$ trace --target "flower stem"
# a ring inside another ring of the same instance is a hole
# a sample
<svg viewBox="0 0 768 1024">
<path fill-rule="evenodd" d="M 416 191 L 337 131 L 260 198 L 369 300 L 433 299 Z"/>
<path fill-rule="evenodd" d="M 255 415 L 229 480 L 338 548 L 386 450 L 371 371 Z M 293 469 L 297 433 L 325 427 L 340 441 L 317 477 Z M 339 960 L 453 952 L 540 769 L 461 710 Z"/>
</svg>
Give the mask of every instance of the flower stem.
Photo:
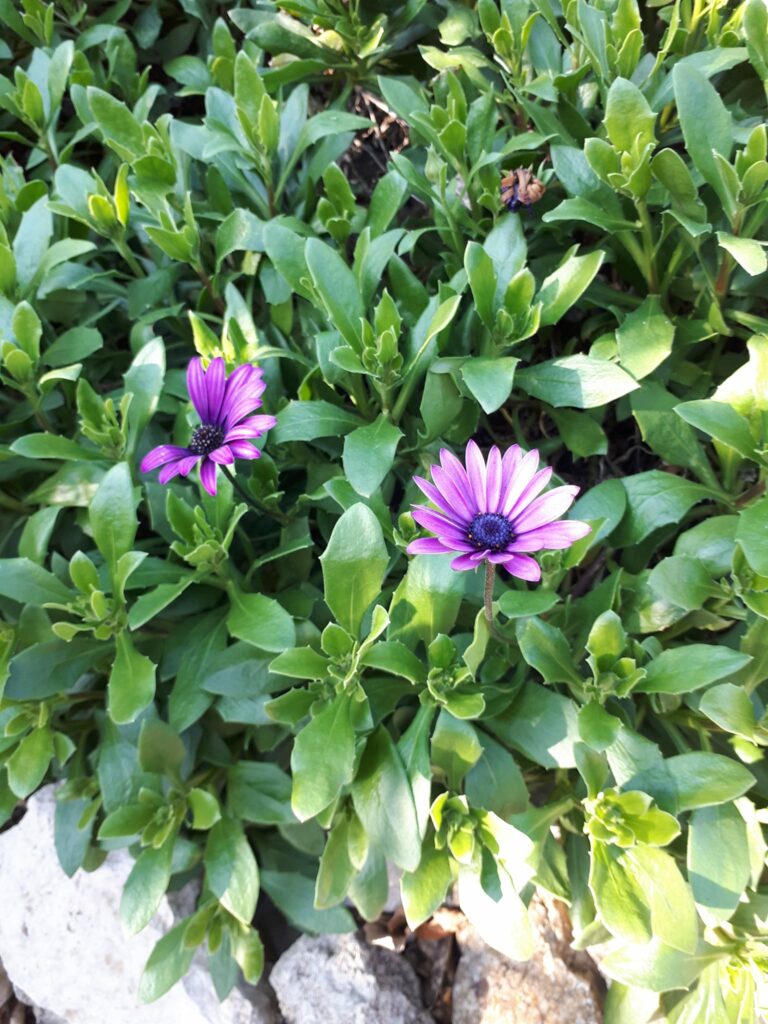
<svg viewBox="0 0 768 1024">
<path fill-rule="evenodd" d="M 271 509 L 250 495 L 240 483 L 237 479 L 235 474 L 230 470 L 228 466 L 220 464 L 219 467 L 238 493 L 253 510 L 261 513 L 269 515 L 279 522 L 284 524 L 289 521 L 289 517 L 280 511 L 275 509 Z"/>
<path fill-rule="evenodd" d="M 489 561 L 485 561 L 485 570 L 484 605 L 485 615 L 491 635 L 498 640 L 504 643 L 510 642 L 499 630 L 495 623 L 493 609 L 493 593 L 495 578 L 495 565 Z"/>
</svg>

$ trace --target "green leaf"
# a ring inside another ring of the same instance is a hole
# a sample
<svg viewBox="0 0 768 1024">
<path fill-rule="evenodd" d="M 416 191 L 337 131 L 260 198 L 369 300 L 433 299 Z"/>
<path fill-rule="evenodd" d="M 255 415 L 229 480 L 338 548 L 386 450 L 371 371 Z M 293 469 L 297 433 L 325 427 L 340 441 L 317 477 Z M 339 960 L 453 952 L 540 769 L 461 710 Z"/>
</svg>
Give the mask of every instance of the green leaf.
<svg viewBox="0 0 768 1024">
<path fill-rule="evenodd" d="M 129 161 L 144 154 L 145 148 L 143 133 L 137 120 L 124 104 L 104 91 L 94 88 L 89 88 L 87 93 L 89 106 L 96 122 L 107 144 L 111 145 L 122 158 Z"/>
<path fill-rule="evenodd" d="M 535 683 L 527 683 L 511 707 L 507 710 L 483 722 L 484 726 L 503 743 L 514 748 L 536 763 L 547 768 L 575 768 L 574 744 L 580 740 L 576 706 L 572 701 Z"/>
<path fill-rule="evenodd" d="M 421 855 L 421 838 L 411 786 L 399 753 L 385 727 L 380 726 L 368 739 L 351 791 L 355 810 L 368 836 L 371 848 L 407 871 L 413 871 L 418 866 Z"/>
<path fill-rule="evenodd" d="M 355 931 L 356 923 L 349 910 L 343 907 L 336 907 L 324 910 L 317 909 L 314 904 L 315 881 L 297 872 L 283 871 L 263 870 L 261 874 L 262 887 L 273 902 L 293 926 L 302 931 L 312 934 L 335 934 Z"/>
<path fill-rule="evenodd" d="M 574 667 L 572 649 L 562 632 L 557 628 L 535 617 L 528 617 L 517 623 L 516 634 L 520 650 L 527 663 L 537 670 L 543 677 L 546 682 L 577 682 L 580 678 Z"/>
<path fill-rule="evenodd" d="M 335 799 L 343 786 L 352 781 L 354 769 L 354 748 L 355 736 L 352 724 L 350 697 L 342 692 L 322 708 L 296 736 L 291 755 L 291 766 L 293 781 L 291 804 L 293 812 L 301 822 L 317 815 Z M 328 756 L 328 751 L 333 751 L 333 758 Z"/>
<path fill-rule="evenodd" d="M 633 943 L 644 944 L 652 938 L 651 911 L 641 886 L 623 856 L 624 851 L 600 842 L 593 842 L 591 850 L 589 885 L 600 919 L 612 935 Z"/>
<path fill-rule="evenodd" d="M 646 376 L 659 366 L 671 353 L 675 330 L 674 325 L 663 311 L 658 296 L 647 296 L 639 307 L 627 315 L 616 332 L 620 362 L 637 380 Z"/>
<path fill-rule="evenodd" d="M 739 452 L 743 456 L 754 460 L 756 444 L 747 419 L 741 415 L 728 403 L 711 400 L 696 400 L 675 405 L 675 411 L 683 420 L 717 440 Z"/>
<path fill-rule="evenodd" d="M 51 573 L 27 558 L 14 558 L 12 559 L 0 559 L 0 594 L 22 604 L 41 605 L 48 603 L 67 604 L 74 598 L 73 592 Z"/>
<path fill-rule="evenodd" d="M 277 415 L 277 424 L 270 435 L 273 443 L 280 444 L 292 441 L 310 441 L 322 437 L 333 437 L 346 434 L 363 424 L 361 418 L 355 414 L 328 402 L 320 400 L 292 401 Z"/>
<path fill-rule="evenodd" d="M 426 680 L 426 669 L 423 662 L 410 650 L 404 645 L 397 641 L 382 641 L 367 650 L 361 659 L 362 665 L 378 669 L 407 679 L 414 684 L 424 684 Z"/>
<path fill-rule="evenodd" d="M 34 644 L 17 654 L 11 661 L 10 672 L 5 688 L 5 697 L 16 700 L 42 700 L 59 693 L 65 693 L 72 689 L 83 675 L 108 653 L 103 642 L 89 639 L 77 638 L 68 643 L 60 639 Z M 56 672 L 51 671 L 51 665 L 56 665 Z"/>
<path fill-rule="evenodd" d="M 749 695 L 741 686 L 725 683 L 711 688 L 703 695 L 699 704 L 699 711 L 728 732 L 742 736 L 749 740 L 753 739 L 756 727 L 755 710 Z"/>
<path fill-rule="evenodd" d="M 464 263 L 478 316 L 489 331 L 493 329 L 495 317 L 495 294 L 497 285 L 493 262 L 482 246 L 475 242 L 471 241 L 467 244 L 464 257 Z"/>
<path fill-rule="evenodd" d="M 496 411 L 507 401 L 511 392 L 516 368 L 520 360 L 514 357 L 477 357 L 467 360 L 461 367 L 461 376 L 469 391 L 488 415 Z"/>
<path fill-rule="evenodd" d="M 733 144 L 733 129 L 731 115 L 715 89 L 699 70 L 680 62 L 674 68 L 672 74 L 675 98 L 686 147 L 694 164 L 703 177 L 715 190 L 728 211 L 732 209 L 732 202 L 724 186 L 714 153 L 718 153 L 728 160 Z"/>
<path fill-rule="evenodd" d="M 163 775 L 175 781 L 179 779 L 182 764 L 186 755 L 184 744 L 176 731 L 159 718 L 147 718 L 142 722 L 138 744 L 138 757 L 142 770 Z"/>
<path fill-rule="evenodd" d="M 710 597 L 722 595 L 722 590 L 713 583 L 712 577 L 702 562 L 695 558 L 687 556 L 672 556 L 663 559 L 652 569 L 648 579 L 649 586 L 660 598 L 688 611 L 702 608 Z"/>
<path fill-rule="evenodd" d="M 109 678 L 107 690 L 108 696 L 107 704 L 108 712 L 112 721 L 121 724 L 134 721 L 138 714 L 153 700 L 155 692 L 155 677 L 156 667 L 150 659 L 136 651 L 128 633 L 124 630 L 116 637 L 116 655 Z"/>
<path fill-rule="evenodd" d="M 439 713 L 431 741 L 431 762 L 445 777 L 448 786 L 451 790 L 458 791 L 466 774 L 479 760 L 484 750 L 472 723 L 459 719 L 444 708 Z"/>
<path fill-rule="evenodd" d="M 474 868 L 462 866 L 459 872 L 458 891 L 461 909 L 486 943 L 509 958 L 518 961 L 529 959 L 533 952 L 534 946 L 533 936 L 526 908 L 516 891 L 507 872 L 499 865 L 489 886 L 490 892 L 484 887 L 485 874 Z"/>
<path fill-rule="evenodd" d="M 348 480 L 359 494 L 365 497 L 372 497 L 392 467 L 397 447 L 403 434 L 381 413 L 373 423 L 355 429 L 345 437 L 343 449 L 343 467 Z"/>
<path fill-rule="evenodd" d="M 33 459 L 56 459 L 68 461 L 77 461 L 89 459 L 100 459 L 99 453 L 92 450 L 85 449 L 76 442 L 68 438 L 46 433 L 34 433 L 17 438 L 10 446 L 12 451 L 24 458 Z"/>
<path fill-rule="evenodd" d="M 665 851 L 651 846 L 641 844 L 622 852 L 622 858 L 642 891 L 650 909 L 650 925 L 653 936 L 673 948 L 686 953 L 695 953 L 698 943 L 698 925 L 693 896 L 673 857 Z"/>
<path fill-rule="evenodd" d="M 539 615 L 551 609 L 560 600 L 556 592 L 546 590 L 524 591 L 507 590 L 499 599 L 498 604 L 500 611 L 509 618 L 519 618 Z"/>
<path fill-rule="evenodd" d="M 722 948 L 712 947 L 702 943 L 695 954 L 689 954 L 672 948 L 654 938 L 648 944 L 613 946 L 601 960 L 601 969 L 609 978 L 627 985 L 656 992 L 662 992 L 687 989 L 709 964 L 727 955 Z"/>
<path fill-rule="evenodd" d="M 707 488 L 670 473 L 654 470 L 623 478 L 621 482 L 627 494 L 627 509 L 614 537 L 616 544 L 623 547 L 639 543 L 656 530 L 671 523 L 680 523 L 688 510 L 699 501 L 712 495 Z"/>
<path fill-rule="evenodd" d="M 150 922 L 166 892 L 171 876 L 171 869 L 174 845 L 174 838 L 170 837 L 159 849 L 150 847 L 143 850 L 137 859 L 125 883 L 120 905 L 120 919 L 131 934 L 139 932 Z"/>
<path fill-rule="evenodd" d="M 228 770 L 227 806 L 233 816 L 261 825 L 286 825 L 295 824 L 296 820 L 291 809 L 291 778 L 277 765 L 269 762 L 241 760 Z"/>
<path fill-rule="evenodd" d="M 270 664 L 270 671 L 297 679 L 305 679 L 312 680 L 325 678 L 328 672 L 329 662 L 325 656 L 309 647 L 287 649 L 276 657 Z"/>
<path fill-rule="evenodd" d="M 589 287 L 603 261 L 605 253 L 601 251 L 596 251 L 584 256 L 572 255 L 555 271 L 544 280 L 535 300 L 542 303 L 541 324 L 545 326 L 557 323 Z"/>
<path fill-rule="evenodd" d="M 262 594 L 245 593 L 233 587 L 230 590 L 230 609 L 227 619 L 227 628 L 230 635 L 268 652 L 278 652 L 293 646 L 295 642 L 295 628 L 293 619 L 278 601 Z"/>
<path fill-rule="evenodd" d="M 605 431 L 591 415 L 567 409 L 552 409 L 550 413 L 556 425 L 565 446 L 576 456 L 583 458 L 599 454 L 606 454 L 608 450 L 608 441 Z"/>
<path fill-rule="evenodd" d="M 741 670 L 751 660 L 750 656 L 725 647 L 706 644 L 691 644 L 664 650 L 646 666 L 646 675 L 635 688 L 639 691 L 650 693 L 682 693 L 693 691 Z"/>
<path fill-rule="evenodd" d="M 605 123 L 607 134 L 615 149 L 621 152 L 641 151 L 646 145 L 655 141 L 654 130 L 656 116 L 641 91 L 632 82 L 620 77 L 613 81 L 608 91 L 606 106 Z"/>
<path fill-rule="evenodd" d="M 616 364 L 605 360 L 579 354 L 551 360 L 527 367 L 517 372 L 517 381 L 521 388 L 529 394 L 546 402 L 555 407 L 569 406 L 582 409 L 596 407 L 614 401 L 638 387 L 638 383 Z"/>
<path fill-rule="evenodd" d="M 768 267 L 768 260 L 763 245 L 755 239 L 738 237 L 718 230 L 717 234 L 718 244 L 730 254 L 736 262 L 751 276 L 756 276 L 765 272 Z"/>
<path fill-rule="evenodd" d="M 35 729 L 22 739 L 15 751 L 6 762 L 8 783 L 13 793 L 21 799 L 30 795 L 42 783 L 54 754 L 54 738 L 50 729 L 46 727 Z"/>
<path fill-rule="evenodd" d="M 332 323 L 356 352 L 361 350 L 360 319 L 365 315 L 362 300 L 354 275 L 337 251 L 318 239 L 307 239 L 305 250 L 306 263 L 317 291 Z M 325 115 L 321 114 L 311 120 L 310 125 Z M 327 110 L 326 114 L 341 113 Z"/>
<path fill-rule="evenodd" d="M 343 900 L 356 873 L 356 869 L 349 858 L 349 819 L 343 818 L 334 825 L 329 834 L 320 860 L 315 893 L 315 906 L 319 909 L 326 909 L 338 904 Z"/>
<path fill-rule="evenodd" d="M 356 638 L 359 634 L 364 614 L 375 598 L 379 595 L 389 559 L 380 523 L 368 506 L 358 503 L 345 511 L 336 523 L 325 551 L 321 558 L 326 603 L 340 624 Z"/>
<path fill-rule="evenodd" d="M 428 644 L 440 633 L 449 634 L 456 620 L 465 587 L 464 574 L 456 572 L 450 568 L 450 559 L 441 555 L 418 555 L 410 560 L 405 576 L 400 582 L 393 596 L 390 608 L 390 626 L 388 630 L 388 639 L 396 639 L 413 648 L 419 640 Z"/>
<path fill-rule="evenodd" d="M 726 803 L 742 795 L 755 784 L 754 776 L 742 765 L 728 757 L 708 752 L 692 752 L 671 757 L 636 774 L 622 787 L 626 790 L 640 790 L 651 795 L 662 808 L 675 815 L 686 810 Z"/>
<path fill-rule="evenodd" d="M 436 850 L 431 837 L 426 841 L 419 865 L 414 872 L 404 872 L 401 878 L 401 893 L 403 908 L 408 925 L 413 931 L 431 916 L 445 900 L 447 891 L 453 880 L 453 875 L 450 856 L 447 849 Z"/>
<path fill-rule="evenodd" d="M 482 746 L 482 755 L 467 773 L 464 782 L 464 791 L 472 807 L 481 807 L 498 815 L 507 821 L 511 815 L 524 812 L 528 806 L 528 792 L 524 777 L 513 756 L 508 750 L 479 729 L 477 734 Z"/>
<path fill-rule="evenodd" d="M 734 805 L 727 803 L 723 805 L 696 809 L 691 816 L 688 837 L 688 873 L 694 896 L 706 923 L 716 926 L 729 920 L 733 915 L 750 880 L 751 870 L 746 822 Z"/>
<path fill-rule="evenodd" d="M 127 463 L 121 462 L 111 468 L 104 476 L 89 506 L 88 516 L 94 539 L 99 550 L 114 572 L 118 559 L 132 548 L 138 525 L 136 513 L 136 503 L 130 471 Z"/>
<path fill-rule="evenodd" d="M 158 999 L 183 977 L 188 970 L 195 952 L 194 948 L 187 948 L 184 943 L 184 933 L 188 924 L 188 920 L 183 920 L 162 937 L 156 944 L 146 964 L 139 986 L 139 997 L 142 1002 L 148 1003 Z"/>
<path fill-rule="evenodd" d="M 249 924 L 254 916 L 259 890 L 259 874 L 255 857 L 241 825 L 230 818 L 223 818 L 213 826 L 208 835 L 204 857 L 207 886 L 218 899 L 222 906 L 244 924 Z"/>
<path fill-rule="evenodd" d="M 768 576 L 768 498 L 764 498 L 740 512 L 736 535 L 736 539 L 751 567 L 762 576 Z"/>
</svg>

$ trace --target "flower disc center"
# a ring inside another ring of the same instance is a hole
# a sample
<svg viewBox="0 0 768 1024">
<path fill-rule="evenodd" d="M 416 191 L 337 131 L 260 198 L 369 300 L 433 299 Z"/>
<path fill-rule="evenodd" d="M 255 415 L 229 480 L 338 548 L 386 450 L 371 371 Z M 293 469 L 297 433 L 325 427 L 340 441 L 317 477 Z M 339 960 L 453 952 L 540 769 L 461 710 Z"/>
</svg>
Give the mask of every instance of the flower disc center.
<svg viewBox="0 0 768 1024">
<path fill-rule="evenodd" d="M 467 540 L 479 549 L 488 549 L 492 551 L 499 551 L 505 548 L 514 535 L 512 528 L 507 518 L 497 513 L 481 513 L 474 517 L 467 531 Z"/>
<path fill-rule="evenodd" d="M 189 443 L 189 449 L 193 454 L 206 456 L 217 449 L 223 444 L 225 437 L 225 432 L 220 426 L 216 425 L 203 424 L 195 429 Z"/>
</svg>

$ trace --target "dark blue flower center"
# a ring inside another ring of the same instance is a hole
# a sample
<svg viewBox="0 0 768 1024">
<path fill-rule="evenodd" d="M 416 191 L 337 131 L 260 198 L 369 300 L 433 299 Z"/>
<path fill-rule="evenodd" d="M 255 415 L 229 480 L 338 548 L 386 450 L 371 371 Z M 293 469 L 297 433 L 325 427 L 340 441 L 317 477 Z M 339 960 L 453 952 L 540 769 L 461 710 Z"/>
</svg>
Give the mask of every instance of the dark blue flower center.
<svg viewBox="0 0 768 1024">
<path fill-rule="evenodd" d="M 492 551 L 499 551 L 505 548 L 514 536 L 512 528 L 506 517 L 497 513 L 481 513 L 474 517 L 467 531 L 467 540 L 479 549 L 488 549 Z"/>
<path fill-rule="evenodd" d="M 188 448 L 193 454 L 206 456 L 217 449 L 223 444 L 225 437 L 225 433 L 221 426 L 215 425 L 203 424 L 196 428 L 192 435 Z"/>
</svg>

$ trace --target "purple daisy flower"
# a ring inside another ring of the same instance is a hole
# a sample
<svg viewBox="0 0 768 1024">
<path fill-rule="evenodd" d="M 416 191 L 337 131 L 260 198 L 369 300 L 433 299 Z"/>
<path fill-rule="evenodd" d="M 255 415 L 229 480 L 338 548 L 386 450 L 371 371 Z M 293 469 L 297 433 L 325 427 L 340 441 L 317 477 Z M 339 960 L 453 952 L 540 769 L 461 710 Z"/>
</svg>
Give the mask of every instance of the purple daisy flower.
<svg viewBox="0 0 768 1024">
<path fill-rule="evenodd" d="M 190 398 L 202 422 L 193 432 L 188 446 L 162 445 L 154 448 L 142 460 L 140 470 L 145 473 L 160 467 L 159 482 L 165 484 L 177 475 L 187 476 L 194 466 L 202 460 L 200 471 L 201 482 L 210 495 L 216 495 L 217 465 L 227 466 L 233 464 L 236 458 L 255 459 L 262 453 L 249 442 L 260 436 L 276 424 L 275 416 L 268 415 L 249 415 L 262 405 L 261 396 L 266 388 L 260 368 L 247 364 L 237 367 L 227 378 L 224 360 L 217 356 L 204 371 L 200 357 L 193 359 L 187 368 L 187 385 Z"/>
<path fill-rule="evenodd" d="M 470 439 L 466 449 L 466 469 L 455 455 L 444 449 L 440 452 L 440 465 L 431 466 L 432 483 L 416 476 L 413 480 L 438 510 L 423 506 L 413 506 L 413 516 L 417 523 L 437 536 L 414 540 L 407 548 L 409 554 L 460 552 L 450 565 L 457 570 L 476 569 L 485 562 L 502 565 L 512 575 L 535 583 L 541 578 L 540 566 L 527 552 L 565 548 L 590 533 L 590 525 L 577 521 L 556 521 L 570 506 L 580 488 L 573 486 L 560 486 L 539 497 L 552 476 L 552 468 L 537 470 L 540 454 L 534 449 L 525 454 L 517 444 L 510 447 L 502 457 L 498 448 L 492 446 L 486 463 L 477 444 Z"/>
</svg>

